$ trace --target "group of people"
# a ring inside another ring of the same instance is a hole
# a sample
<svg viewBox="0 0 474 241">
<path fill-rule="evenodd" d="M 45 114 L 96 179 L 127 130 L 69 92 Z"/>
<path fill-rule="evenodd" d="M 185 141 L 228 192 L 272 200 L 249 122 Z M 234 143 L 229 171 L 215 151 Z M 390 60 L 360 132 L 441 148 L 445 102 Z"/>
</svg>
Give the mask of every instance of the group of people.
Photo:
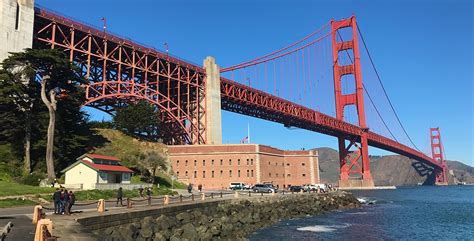
<svg viewBox="0 0 474 241">
<path fill-rule="evenodd" d="M 189 183 L 187 187 L 188 193 L 192 193 L 193 188 L 193 184 Z M 202 188 L 203 188 L 202 184 L 199 184 L 198 187 L 198 191 L 201 192 L 202 192 Z"/>
<path fill-rule="evenodd" d="M 73 192 L 65 189 L 61 189 L 57 188 L 52 197 L 54 204 L 54 214 L 70 214 L 72 206 L 75 204 L 75 196 Z"/>
</svg>

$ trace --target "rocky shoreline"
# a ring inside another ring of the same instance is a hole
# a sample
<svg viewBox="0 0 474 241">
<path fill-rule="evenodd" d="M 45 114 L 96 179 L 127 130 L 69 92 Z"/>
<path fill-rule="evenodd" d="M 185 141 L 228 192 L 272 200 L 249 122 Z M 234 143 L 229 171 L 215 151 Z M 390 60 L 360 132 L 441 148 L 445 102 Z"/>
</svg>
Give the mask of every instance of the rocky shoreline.
<svg viewBox="0 0 474 241">
<path fill-rule="evenodd" d="M 361 207 L 359 202 L 351 193 L 339 191 L 328 194 L 305 194 L 283 195 L 276 197 L 263 197 L 259 198 L 224 200 L 215 207 L 209 207 L 192 209 L 172 215 L 161 215 L 157 217 L 145 217 L 139 222 L 132 223 L 94 230 L 93 233 L 101 240 L 115 241 L 120 240 L 151 240 L 155 241 L 162 240 L 246 240 L 246 236 L 261 228 L 270 226 L 281 220 L 319 214 L 336 209 L 353 208 Z"/>
</svg>

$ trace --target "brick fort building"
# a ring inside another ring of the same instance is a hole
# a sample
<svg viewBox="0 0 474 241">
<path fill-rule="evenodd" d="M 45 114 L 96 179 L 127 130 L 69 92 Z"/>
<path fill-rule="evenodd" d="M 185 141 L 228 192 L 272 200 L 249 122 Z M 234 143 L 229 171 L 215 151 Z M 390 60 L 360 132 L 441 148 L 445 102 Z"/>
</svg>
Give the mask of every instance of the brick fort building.
<svg viewBox="0 0 474 241">
<path fill-rule="evenodd" d="M 252 185 L 270 182 L 274 185 L 280 188 L 286 188 L 292 185 L 315 184 L 320 183 L 319 174 L 318 153 L 314 150 L 310 150 L 286 151 L 263 145 L 255 144 L 222 144 L 220 145 L 177 145 L 168 147 L 172 168 L 179 181 L 186 183 L 191 183 L 196 187 L 200 184 L 206 189 L 224 189 L 228 188 L 231 182 L 241 182 Z"/>
</svg>

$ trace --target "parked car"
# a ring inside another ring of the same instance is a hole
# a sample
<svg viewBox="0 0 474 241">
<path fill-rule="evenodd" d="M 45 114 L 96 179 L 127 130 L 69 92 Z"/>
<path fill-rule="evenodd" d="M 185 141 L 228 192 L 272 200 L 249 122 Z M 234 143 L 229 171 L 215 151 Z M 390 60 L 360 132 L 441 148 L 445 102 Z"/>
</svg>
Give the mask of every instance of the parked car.
<svg viewBox="0 0 474 241">
<path fill-rule="evenodd" d="M 253 186 L 252 190 L 255 192 L 262 192 L 267 193 L 276 192 L 276 190 L 268 185 L 262 184 L 257 184 Z"/>
<path fill-rule="evenodd" d="M 269 186 L 269 187 L 275 189 L 273 190 L 278 190 L 278 187 L 274 186 L 273 183 L 274 182 L 263 182 L 263 184 Z"/>
<path fill-rule="evenodd" d="M 301 192 L 299 191 L 303 190 L 302 186 L 290 186 L 289 191 L 294 192 Z"/>
<path fill-rule="evenodd" d="M 246 185 L 242 182 L 232 182 L 231 184 L 230 182 L 229 189 L 232 190 L 244 190 Z"/>
<path fill-rule="evenodd" d="M 303 184 L 305 185 L 301 186 L 304 192 L 306 192 L 311 191 L 311 188 L 309 184 Z"/>
</svg>

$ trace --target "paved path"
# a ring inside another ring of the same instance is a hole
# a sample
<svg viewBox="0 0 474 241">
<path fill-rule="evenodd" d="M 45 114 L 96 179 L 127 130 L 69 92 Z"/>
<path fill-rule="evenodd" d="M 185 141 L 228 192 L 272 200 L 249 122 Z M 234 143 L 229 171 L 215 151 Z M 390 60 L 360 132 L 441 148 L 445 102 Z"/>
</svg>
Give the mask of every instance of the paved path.
<svg viewBox="0 0 474 241">
<path fill-rule="evenodd" d="M 4 208 L 0 209 L 0 224 L 10 222 L 11 220 L 14 225 L 6 240 L 32 240 L 34 237 L 34 226 L 31 221 L 34 206 L 24 206 L 22 207 Z M 106 213 L 129 212 L 129 211 L 146 209 L 163 207 L 163 196 L 152 197 L 151 207 L 148 204 L 147 199 L 133 198 L 132 200 L 134 204 L 132 210 L 128 209 L 124 206 L 115 207 L 116 203 L 115 200 L 106 200 Z M 52 210 L 46 206 L 44 210 L 47 217 L 54 219 L 72 220 L 80 217 L 97 215 L 97 203 L 93 201 L 90 201 L 91 204 L 72 206 L 73 214 L 69 216 L 58 215 L 54 215 Z M 194 197 L 194 201 L 192 201 L 191 195 L 186 193 L 181 194 L 183 197 L 183 203 L 200 202 L 200 193 L 197 192 L 193 193 Z M 221 199 L 220 194 L 221 192 L 204 192 L 208 201 L 209 201 L 211 193 L 213 193 L 214 199 L 213 200 Z M 178 194 L 174 196 L 170 196 L 170 204 L 178 205 L 181 201 Z M 223 199 L 233 199 L 234 193 L 229 191 L 222 191 Z M 259 194 L 251 193 L 253 197 L 268 196 L 272 194 Z M 243 197 L 248 197 L 249 191 L 243 191 L 239 193 Z M 126 206 L 126 200 L 122 203 Z"/>
</svg>

